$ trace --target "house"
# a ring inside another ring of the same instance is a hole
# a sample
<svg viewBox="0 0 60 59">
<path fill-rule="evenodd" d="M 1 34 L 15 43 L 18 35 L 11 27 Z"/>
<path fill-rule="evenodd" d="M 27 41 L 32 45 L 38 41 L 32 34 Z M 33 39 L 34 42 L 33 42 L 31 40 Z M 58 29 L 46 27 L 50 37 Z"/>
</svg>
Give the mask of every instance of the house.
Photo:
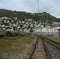
<svg viewBox="0 0 60 59">
<path fill-rule="evenodd" d="M 44 29 L 46 30 L 42 29 L 42 32 L 46 31 L 45 32 L 45 34 L 50 34 L 51 36 L 51 34 L 55 36 L 59 36 L 60 34 L 59 32 L 60 30 L 59 31 L 60 27 L 56 27 L 50 28 L 52 27 L 48 28 L 48 27 Z"/>
<path fill-rule="evenodd" d="M 42 31 L 42 27 L 40 25 L 39 27 L 35 27 L 33 28 L 33 32 L 38 33 L 39 31 L 39 33 Z"/>
<path fill-rule="evenodd" d="M 14 32 L 13 31 L 15 30 L 11 29 L 6 29 L 6 31 Z"/>
<path fill-rule="evenodd" d="M 46 27 L 40 26 L 35 27 L 33 30 L 35 33 L 39 33 L 44 35 L 47 34 L 53 35 L 56 36 L 60 36 L 60 27 L 52 27 L 48 26 Z"/>
<path fill-rule="evenodd" d="M 3 17 L 0 19 L 8 19 L 8 17 Z"/>
<path fill-rule="evenodd" d="M 13 19 L 17 20 L 18 18 L 17 17 L 13 17 Z"/>
<path fill-rule="evenodd" d="M 25 32 L 29 33 L 30 31 L 30 29 L 25 28 L 24 31 Z"/>
</svg>

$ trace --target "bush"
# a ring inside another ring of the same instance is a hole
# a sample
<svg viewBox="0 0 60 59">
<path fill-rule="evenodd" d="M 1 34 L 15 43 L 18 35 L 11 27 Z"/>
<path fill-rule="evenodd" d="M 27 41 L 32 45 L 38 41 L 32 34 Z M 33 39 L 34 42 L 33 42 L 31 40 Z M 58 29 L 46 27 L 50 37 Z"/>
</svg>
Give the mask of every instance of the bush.
<svg viewBox="0 0 60 59">
<path fill-rule="evenodd" d="M 7 31 L 6 34 L 7 37 L 14 37 L 19 35 L 19 33 L 15 32 L 13 32 Z"/>
<path fill-rule="evenodd" d="M 4 37 L 5 35 L 5 33 L 0 33 L 0 38 Z"/>
</svg>

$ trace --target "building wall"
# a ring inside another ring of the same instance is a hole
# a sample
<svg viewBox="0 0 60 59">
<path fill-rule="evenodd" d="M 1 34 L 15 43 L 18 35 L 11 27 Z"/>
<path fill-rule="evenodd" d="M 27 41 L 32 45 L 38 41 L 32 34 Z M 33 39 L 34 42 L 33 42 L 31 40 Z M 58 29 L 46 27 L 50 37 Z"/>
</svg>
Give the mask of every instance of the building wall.
<svg viewBox="0 0 60 59">
<path fill-rule="evenodd" d="M 34 29 L 34 32 L 37 33 L 44 34 L 42 35 L 48 34 L 56 36 L 59 36 L 60 35 L 58 29 L 56 28 L 40 28 L 38 27 Z"/>
</svg>

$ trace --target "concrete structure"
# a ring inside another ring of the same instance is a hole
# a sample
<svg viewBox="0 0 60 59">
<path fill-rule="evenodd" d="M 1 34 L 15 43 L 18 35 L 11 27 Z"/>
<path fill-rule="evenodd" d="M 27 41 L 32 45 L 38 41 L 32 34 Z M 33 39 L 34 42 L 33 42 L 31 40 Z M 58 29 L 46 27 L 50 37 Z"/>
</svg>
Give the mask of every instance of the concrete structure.
<svg viewBox="0 0 60 59">
<path fill-rule="evenodd" d="M 60 36 L 60 27 L 55 27 L 53 28 L 49 27 L 45 27 L 41 26 L 43 27 L 40 26 L 38 27 L 36 27 L 33 29 L 35 33 L 39 33 L 45 35 L 43 34 L 48 34 L 58 36 Z"/>
</svg>

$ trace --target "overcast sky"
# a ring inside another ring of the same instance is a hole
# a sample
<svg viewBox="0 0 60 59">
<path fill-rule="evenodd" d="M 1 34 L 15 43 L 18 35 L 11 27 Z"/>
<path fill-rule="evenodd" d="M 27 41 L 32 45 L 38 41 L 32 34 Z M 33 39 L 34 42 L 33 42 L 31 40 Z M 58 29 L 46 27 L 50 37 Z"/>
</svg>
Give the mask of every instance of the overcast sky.
<svg viewBox="0 0 60 59">
<path fill-rule="evenodd" d="M 38 0 L 0 0 L 0 9 L 7 9 L 20 11 L 33 12 L 38 12 Z M 60 0 L 39 0 L 39 12 L 47 12 L 53 15 L 54 16 L 59 17 L 60 19 Z"/>
</svg>

